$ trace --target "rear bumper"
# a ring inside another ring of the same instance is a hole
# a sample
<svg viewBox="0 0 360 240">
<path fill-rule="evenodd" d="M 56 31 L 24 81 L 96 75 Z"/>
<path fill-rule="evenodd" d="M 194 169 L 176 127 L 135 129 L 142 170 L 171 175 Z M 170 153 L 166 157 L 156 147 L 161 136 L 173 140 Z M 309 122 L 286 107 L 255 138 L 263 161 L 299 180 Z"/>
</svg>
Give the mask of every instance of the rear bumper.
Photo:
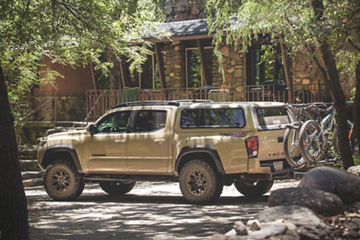
<svg viewBox="0 0 360 240">
<path fill-rule="evenodd" d="M 246 174 L 242 176 L 245 180 L 253 181 L 262 180 L 270 180 L 281 179 L 285 179 L 294 178 L 294 172 L 290 167 L 289 169 L 285 169 L 281 171 L 265 173 L 260 173 Z"/>
</svg>

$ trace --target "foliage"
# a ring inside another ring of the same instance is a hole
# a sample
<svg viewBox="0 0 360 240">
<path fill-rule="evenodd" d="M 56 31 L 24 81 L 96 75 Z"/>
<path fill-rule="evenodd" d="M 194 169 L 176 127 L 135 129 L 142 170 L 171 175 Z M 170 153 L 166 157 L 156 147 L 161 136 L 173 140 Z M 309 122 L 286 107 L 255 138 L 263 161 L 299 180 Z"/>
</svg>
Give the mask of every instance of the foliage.
<svg viewBox="0 0 360 240">
<path fill-rule="evenodd" d="M 5 0 L 0 3 L 0 54 L 0 63 L 7 81 L 9 96 L 15 121 L 21 123 L 23 116 L 30 116 L 27 98 L 33 86 L 49 84 L 54 85 L 55 77 L 62 77 L 58 73 L 51 71 L 40 73 L 41 61 L 44 57 L 48 57 L 55 63 L 71 65 L 93 65 L 97 75 L 106 78 L 114 64 L 101 57 L 108 51 L 116 60 L 123 56 L 131 63 L 130 69 L 141 71 L 140 67 L 149 52 L 149 43 L 139 40 L 138 46 L 130 43 L 132 39 L 138 39 L 152 29 L 153 22 L 163 18 L 162 11 L 158 6 L 162 4 L 162 1 L 144 0 L 140 1 L 124 0 L 120 1 L 112 0 L 76 0 L 70 1 L 66 0 L 12 1 Z"/>
</svg>

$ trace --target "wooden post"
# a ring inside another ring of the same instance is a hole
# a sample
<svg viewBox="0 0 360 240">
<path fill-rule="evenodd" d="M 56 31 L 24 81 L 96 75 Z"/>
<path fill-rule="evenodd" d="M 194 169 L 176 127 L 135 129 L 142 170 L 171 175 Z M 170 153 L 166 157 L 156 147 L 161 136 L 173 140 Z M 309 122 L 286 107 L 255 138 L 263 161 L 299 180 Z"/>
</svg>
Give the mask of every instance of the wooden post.
<svg viewBox="0 0 360 240">
<path fill-rule="evenodd" d="M 160 77 L 161 88 L 164 89 L 168 88 L 165 80 L 165 75 L 163 69 L 163 64 L 161 56 L 161 52 L 159 48 L 159 44 L 157 43 L 155 43 L 155 49 L 156 59 L 158 66 L 159 73 Z"/>
<path fill-rule="evenodd" d="M 120 60 L 119 62 L 121 75 L 122 87 L 123 88 L 127 87 L 126 86 L 125 79 L 125 73 L 123 60 Z"/>
<path fill-rule="evenodd" d="M 282 59 L 283 64 L 284 68 L 284 72 L 285 76 L 286 84 L 288 88 L 288 99 L 289 103 L 293 103 L 293 91 L 292 78 L 290 68 L 290 63 L 289 58 L 287 55 L 287 48 L 284 44 L 282 39 L 280 39 L 280 44 Z"/>
<path fill-rule="evenodd" d="M 93 86 L 93 90 L 96 90 L 96 81 L 94 76 L 93 65 L 91 62 L 90 66 L 90 70 Z"/>
<path fill-rule="evenodd" d="M 203 48 L 202 42 L 198 39 L 197 40 L 197 45 L 199 53 L 200 59 L 201 71 L 202 75 L 201 75 L 202 77 L 204 86 L 206 86 L 208 82 L 208 73 L 206 71 L 205 66 L 205 62 Z"/>
</svg>

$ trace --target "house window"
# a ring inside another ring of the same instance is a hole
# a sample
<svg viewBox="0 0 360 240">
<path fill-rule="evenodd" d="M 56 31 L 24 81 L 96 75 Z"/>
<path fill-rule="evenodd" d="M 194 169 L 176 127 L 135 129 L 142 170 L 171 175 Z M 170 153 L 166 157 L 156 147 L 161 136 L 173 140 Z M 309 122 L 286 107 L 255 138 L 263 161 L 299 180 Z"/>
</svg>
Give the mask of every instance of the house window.
<svg viewBox="0 0 360 240">
<path fill-rule="evenodd" d="M 285 84 L 284 79 L 285 79 L 284 75 L 283 66 L 281 62 L 281 54 L 279 46 L 262 45 L 255 45 L 257 46 L 250 47 L 246 55 L 246 69 L 247 85 L 253 85 L 272 84 L 278 86 L 282 86 Z M 266 59 L 264 59 L 264 53 L 263 49 L 266 49 L 267 53 Z"/>
<path fill-rule="evenodd" d="M 197 48 L 187 48 L 186 51 L 186 87 L 189 88 L 196 88 L 201 87 L 205 85 L 205 81 L 201 69 L 200 56 L 199 52 Z M 212 60 L 213 56 L 212 52 L 213 52 L 212 48 L 206 47 L 208 48 L 204 48 L 203 52 L 204 56 L 205 71 L 207 72 L 207 76 L 208 78 L 206 84 L 211 86 L 212 82 Z"/>
<path fill-rule="evenodd" d="M 261 63 L 261 57 L 262 53 L 260 47 L 260 45 L 255 45 L 257 46 L 251 47 L 249 48 L 247 53 L 246 56 L 246 69 L 247 85 L 258 85 L 263 84 L 264 80 L 264 64 Z"/>
<path fill-rule="evenodd" d="M 141 74 L 141 88 L 144 89 L 151 89 L 155 90 L 161 88 L 159 69 L 156 59 L 156 55 L 154 53 L 151 55 L 149 55 L 147 61 L 143 64 L 142 68 L 143 72 Z M 161 52 L 161 56 L 163 60 L 164 58 L 165 52 Z"/>
</svg>

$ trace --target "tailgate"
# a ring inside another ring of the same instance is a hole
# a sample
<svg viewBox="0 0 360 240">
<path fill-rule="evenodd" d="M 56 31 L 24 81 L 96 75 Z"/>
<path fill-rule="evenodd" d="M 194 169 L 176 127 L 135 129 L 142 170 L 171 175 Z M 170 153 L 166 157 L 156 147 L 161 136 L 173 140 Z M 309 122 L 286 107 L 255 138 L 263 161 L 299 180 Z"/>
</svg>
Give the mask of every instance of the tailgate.
<svg viewBox="0 0 360 240">
<path fill-rule="evenodd" d="M 258 155 L 258 159 L 263 160 L 267 160 L 280 159 L 285 158 L 283 144 L 283 138 L 285 130 L 286 129 L 278 129 L 280 130 L 276 130 L 260 131 L 258 133 L 259 146 Z"/>
</svg>

